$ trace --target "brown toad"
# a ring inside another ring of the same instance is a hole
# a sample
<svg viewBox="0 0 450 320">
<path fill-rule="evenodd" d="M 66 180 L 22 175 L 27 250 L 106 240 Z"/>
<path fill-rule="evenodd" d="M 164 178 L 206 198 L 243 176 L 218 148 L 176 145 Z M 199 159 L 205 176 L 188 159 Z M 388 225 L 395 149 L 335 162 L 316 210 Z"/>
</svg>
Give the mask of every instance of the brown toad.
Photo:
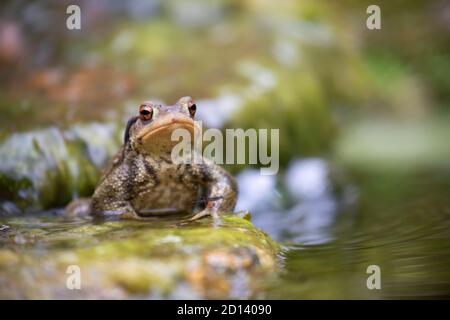
<svg viewBox="0 0 450 320">
<path fill-rule="evenodd" d="M 80 211 L 88 211 L 94 216 L 142 219 L 154 213 L 179 212 L 196 213 L 191 219 L 195 219 L 210 215 L 217 217 L 220 212 L 233 211 L 237 198 L 237 186 L 234 178 L 223 169 L 208 159 L 204 158 L 191 164 L 183 163 L 174 164 L 171 155 L 172 149 L 178 142 L 171 139 L 172 132 L 176 129 L 183 128 L 194 134 L 196 105 L 190 97 L 183 97 L 174 106 L 165 106 L 146 101 L 139 106 L 139 114 L 128 121 L 124 136 L 124 143 L 121 149 L 111 161 L 100 180 L 90 201 L 84 203 L 84 208 L 80 210 L 80 203 L 75 201 L 66 208 L 67 215 L 73 215 Z M 195 212 L 201 203 L 200 212 Z"/>
</svg>

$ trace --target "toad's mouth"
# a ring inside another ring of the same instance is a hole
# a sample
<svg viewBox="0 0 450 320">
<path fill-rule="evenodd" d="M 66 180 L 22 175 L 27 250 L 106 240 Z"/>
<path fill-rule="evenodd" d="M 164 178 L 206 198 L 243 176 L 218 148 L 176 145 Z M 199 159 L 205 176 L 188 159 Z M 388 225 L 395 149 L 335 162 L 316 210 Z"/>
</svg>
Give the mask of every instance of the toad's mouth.
<svg viewBox="0 0 450 320">
<path fill-rule="evenodd" d="M 163 117 L 152 123 L 144 129 L 137 137 L 139 142 L 143 144 L 157 137 L 160 139 L 163 136 L 170 139 L 171 133 L 177 129 L 184 129 L 189 131 L 192 136 L 194 135 L 194 131 L 195 125 L 194 121 L 190 118 L 185 116 L 173 116 L 169 115 Z"/>
</svg>

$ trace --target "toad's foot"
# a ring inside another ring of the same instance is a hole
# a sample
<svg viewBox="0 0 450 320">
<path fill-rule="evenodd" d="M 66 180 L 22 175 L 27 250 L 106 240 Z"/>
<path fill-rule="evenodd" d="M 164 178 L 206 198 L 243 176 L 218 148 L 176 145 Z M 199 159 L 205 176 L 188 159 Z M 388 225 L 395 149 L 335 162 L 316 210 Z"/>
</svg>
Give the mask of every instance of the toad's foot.
<svg viewBox="0 0 450 320">
<path fill-rule="evenodd" d="M 213 225 L 216 226 L 220 226 L 222 223 L 221 219 L 217 210 L 213 210 L 209 208 L 207 208 L 203 210 L 196 214 L 187 221 L 195 221 L 205 217 L 210 216 L 213 218 Z"/>
</svg>

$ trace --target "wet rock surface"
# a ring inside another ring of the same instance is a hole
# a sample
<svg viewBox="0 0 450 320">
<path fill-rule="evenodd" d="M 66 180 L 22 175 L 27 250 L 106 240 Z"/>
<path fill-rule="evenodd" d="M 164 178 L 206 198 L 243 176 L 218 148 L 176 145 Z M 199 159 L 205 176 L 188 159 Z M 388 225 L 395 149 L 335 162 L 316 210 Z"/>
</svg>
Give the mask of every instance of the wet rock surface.
<svg viewBox="0 0 450 320">
<path fill-rule="evenodd" d="M 69 298 L 253 298 L 261 297 L 261 291 L 271 277 L 275 277 L 278 271 L 280 248 L 264 233 L 252 225 L 248 220 L 235 216 L 224 216 L 221 227 L 212 227 L 212 221 L 208 219 L 180 226 L 177 220 L 157 220 L 145 222 L 121 221 L 95 224 L 90 221 L 64 221 L 59 218 L 11 218 L 6 221 L 9 227 L 0 233 L 0 298 L 30 298 L 34 299 Z M 79 268 L 82 289 L 71 289 L 71 268 Z"/>
</svg>

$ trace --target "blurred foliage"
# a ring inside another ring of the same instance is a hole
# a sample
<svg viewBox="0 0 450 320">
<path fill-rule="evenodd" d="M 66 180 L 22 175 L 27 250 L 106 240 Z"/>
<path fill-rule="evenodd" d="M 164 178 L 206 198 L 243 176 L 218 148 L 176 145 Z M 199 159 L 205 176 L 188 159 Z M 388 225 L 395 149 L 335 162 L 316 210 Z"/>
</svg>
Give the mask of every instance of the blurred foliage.
<svg viewBox="0 0 450 320">
<path fill-rule="evenodd" d="M 332 156 L 344 150 L 358 150 L 346 153 L 347 164 L 361 163 L 359 155 L 373 154 L 364 149 L 371 146 L 365 142 L 353 144 L 352 139 L 339 139 L 342 129 L 369 117 L 419 122 L 438 118 L 449 111 L 450 97 L 449 21 L 444 13 L 450 10 L 446 1 L 381 1 L 382 29 L 371 31 L 366 28 L 366 8 L 371 2 L 347 0 L 336 3 L 321 1 L 201 1 L 115 1 L 107 2 L 46 0 L 38 3 L 23 1 L 4 1 L 0 17 L 0 84 L 2 88 L 0 92 L 0 138 L 6 141 L 11 133 L 54 126 L 63 130 L 70 130 L 74 123 L 100 121 L 119 125 L 114 133 L 118 136 L 125 121 L 134 112 L 140 100 L 155 98 L 171 104 L 184 94 L 208 101 L 232 94 L 241 104 L 227 112 L 216 112 L 223 118 L 225 127 L 260 128 L 280 128 L 280 162 L 283 167 L 294 157 L 321 155 Z M 82 31 L 69 31 L 54 25 L 65 26 L 65 9 L 69 2 L 82 6 L 83 26 Z M 77 164 L 95 168 L 85 149 L 74 147 L 80 154 L 71 157 L 88 159 Z M 431 143 L 430 152 L 446 160 L 447 155 L 437 150 L 443 146 Z M 371 142 L 385 150 L 393 149 L 380 146 L 390 140 L 382 135 Z M 22 184 L 27 174 L 17 175 L 18 183 Z M 15 183 L 7 182 L 2 194 Z M 198 105 L 204 108 L 214 108 L 218 106 Z M 5 182 L 12 176 L 5 175 Z M 235 171 L 243 167 L 230 168 Z"/>
<path fill-rule="evenodd" d="M 54 28 L 54 24 L 64 24 L 64 15 L 57 14 L 70 2 L 43 1 L 35 4 L 8 1 L 1 4 L 4 8 L 1 15 L 3 30 L 8 26 L 17 39 L 17 49 L 1 59 L 2 84 L 5 88 L 1 98 L 1 111 L 8 115 L 1 126 L 12 131 L 32 128 L 34 124 L 47 124 L 52 121 L 65 125 L 77 120 L 106 120 L 113 113 L 120 113 L 124 103 L 151 97 L 158 98 L 170 103 L 186 93 L 199 98 L 212 98 L 220 95 L 224 87 L 239 90 L 249 81 L 240 75 L 239 66 L 244 60 L 260 64 L 279 75 L 277 88 L 286 88 L 306 75 L 316 79 L 324 95 L 324 107 L 332 112 L 335 105 L 375 106 L 381 111 L 391 108 L 406 110 L 409 103 L 415 103 L 416 99 L 406 99 L 404 92 L 424 91 L 425 109 L 437 105 L 445 109 L 450 97 L 449 90 L 448 23 L 441 13 L 448 7 L 441 1 L 381 1 L 383 29 L 371 32 L 365 28 L 366 10 L 371 1 L 346 1 L 335 3 L 320 1 L 285 1 L 281 4 L 269 1 L 212 1 L 151 1 L 144 5 L 139 1 L 131 1 L 128 5 L 113 1 L 108 5 L 86 1 L 74 1 L 84 8 L 86 30 L 73 32 Z M 387 59 L 389 64 L 409 66 L 397 91 L 389 85 L 393 80 L 385 73 L 386 69 L 372 66 L 386 63 Z M 378 90 L 374 90 L 372 78 L 387 80 L 379 83 Z M 12 107 L 18 103 L 28 107 L 18 108 Z M 29 118 L 27 122 L 20 121 L 25 114 Z M 52 19 L 52 23 L 43 23 L 45 18 Z M 41 109 L 47 110 L 44 117 Z"/>
<path fill-rule="evenodd" d="M 450 148 L 448 148 L 448 139 L 450 135 L 449 116 L 446 117 L 400 123 L 384 118 L 372 119 L 344 129 L 335 146 L 336 159 L 347 165 L 361 169 L 363 168 L 369 171 L 398 173 L 403 172 L 413 172 L 426 169 L 447 172 L 450 156 Z"/>
</svg>

